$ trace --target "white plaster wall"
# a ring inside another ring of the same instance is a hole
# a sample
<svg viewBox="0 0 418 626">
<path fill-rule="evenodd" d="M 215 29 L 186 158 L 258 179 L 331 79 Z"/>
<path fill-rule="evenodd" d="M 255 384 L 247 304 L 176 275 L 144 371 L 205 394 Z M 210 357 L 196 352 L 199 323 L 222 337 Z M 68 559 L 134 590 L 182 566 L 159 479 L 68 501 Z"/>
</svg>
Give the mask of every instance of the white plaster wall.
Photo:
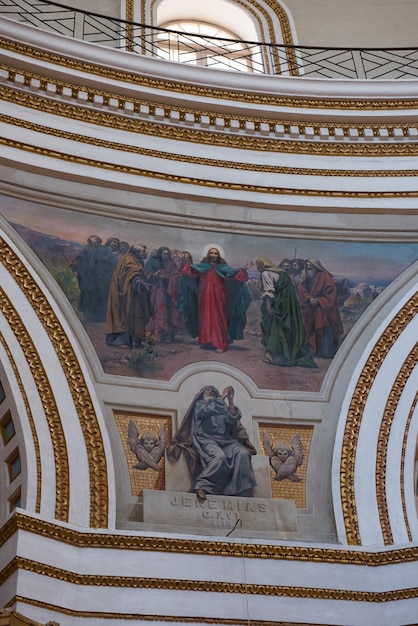
<svg viewBox="0 0 418 626">
<path fill-rule="evenodd" d="M 418 3 L 414 0 L 349 0 L 303 0 L 287 0 L 281 4 L 287 8 L 293 19 L 299 44 L 319 46 L 360 47 L 380 47 L 409 46 L 413 47 L 417 46 L 416 27 L 418 20 Z M 114 17 L 121 17 L 120 0 L 90 0 L 88 6 L 80 0 L 66 0 L 65 5 Z"/>
</svg>

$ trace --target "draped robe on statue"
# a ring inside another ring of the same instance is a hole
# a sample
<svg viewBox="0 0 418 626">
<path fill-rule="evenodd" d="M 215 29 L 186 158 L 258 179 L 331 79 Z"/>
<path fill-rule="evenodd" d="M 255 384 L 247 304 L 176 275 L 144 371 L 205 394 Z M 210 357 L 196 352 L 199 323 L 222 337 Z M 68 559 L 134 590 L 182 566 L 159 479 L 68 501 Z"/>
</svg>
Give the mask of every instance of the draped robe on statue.
<svg viewBox="0 0 418 626">
<path fill-rule="evenodd" d="M 217 389 L 211 386 L 206 386 L 201 389 L 194 399 L 185 416 L 181 425 L 167 451 L 167 455 L 171 462 L 177 461 L 183 453 L 194 483 L 194 491 L 201 489 L 206 493 L 214 495 L 236 495 L 248 493 L 257 485 L 251 462 L 251 456 L 257 452 L 249 440 L 247 432 L 241 422 L 241 414 L 238 408 L 232 414 Z M 217 397 L 207 403 L 203 398 L 205 390 L 210 388 L 216 392 Z"/>
</svg>

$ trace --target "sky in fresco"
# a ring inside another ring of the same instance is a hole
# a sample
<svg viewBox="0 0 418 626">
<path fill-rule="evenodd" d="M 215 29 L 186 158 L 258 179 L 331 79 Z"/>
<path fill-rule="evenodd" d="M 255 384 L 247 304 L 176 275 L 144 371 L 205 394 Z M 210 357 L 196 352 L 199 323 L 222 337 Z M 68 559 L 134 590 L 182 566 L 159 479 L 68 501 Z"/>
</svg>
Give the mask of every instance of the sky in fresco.
<svg viewBox="0 0 418 626">
<path fill-rule="evenodd" d="M 9 222 L 23 225 L 36 231 L 55 236 L 84 245 L 88 236 L 98 234 L 104 242 L 109 236 L 115 236 L 130 243 L 145 243 L 149 250 L 163 246 L 175 249 L 188 250 L 196 263 L 202 259 L 209 244 L 220 246 L 227 262 L 236 267 L 243 265 L 248 260 L 254 260 L 259 256 L 269 256 L 275 263 L 279 263 L 284 257 L 318 258 L 333 275 L 349 278 L 355 282 L 362 281 L 387 284 L 418 259 L 418 243 L 379 243 L 308 240 L 274 237 L 264 237 L 212 232 L 161 226 L 105 217 L 56 208 L 4 196 L 0 196 L 0 212 Z"/>
</svg>

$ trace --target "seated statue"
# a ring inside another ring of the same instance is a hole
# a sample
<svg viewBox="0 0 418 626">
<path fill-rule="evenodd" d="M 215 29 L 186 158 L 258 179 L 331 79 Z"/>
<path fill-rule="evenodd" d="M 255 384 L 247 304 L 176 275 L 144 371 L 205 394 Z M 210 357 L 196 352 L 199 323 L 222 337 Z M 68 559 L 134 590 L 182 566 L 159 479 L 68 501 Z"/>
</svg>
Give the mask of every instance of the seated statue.
<svg viewBox="0 0 418 626">
<path fill-rule="evenodd" d="M 232 386 L 227 386 L 221 394 L 214 386 L 205 386 L 197 394 L 187 412 L 172 442 L 166 450 L 169 461 L 177 461 L 183 452 L 193 480 L 193 489 L 199 501 L 204 501 L 208 495 L 251 496 L 256 483 L 250 455 L 256 455 L 257 451 L 249 440 L 247 432 L 241 423 L 241 413 L 234 403 L 234 390 Z"/>
</svg>

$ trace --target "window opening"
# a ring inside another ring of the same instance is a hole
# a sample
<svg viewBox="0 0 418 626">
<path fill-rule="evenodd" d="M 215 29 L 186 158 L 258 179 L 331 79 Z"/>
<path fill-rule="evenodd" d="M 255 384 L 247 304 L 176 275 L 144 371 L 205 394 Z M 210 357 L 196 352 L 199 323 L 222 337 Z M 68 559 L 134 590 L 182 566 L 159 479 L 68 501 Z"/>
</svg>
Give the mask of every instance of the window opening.
<svg viewBox="0 0 418 626">
<path fill-rule="evenodd" d="M 260 66 L 261 56 L 258 46 L 240 41 L 238 36 L 232 32 L 206 22 L 188 20 L 171 22 L 160 25 L 160 28 L 167 29 L 171 32 L 162 31 L 157 34 L 157 40 L 158 56 L 164 59 L 217 69 L 247 71 L 264 71 Z"/>
<path fill-rule="evenodd" d="M 21 462 L 19 452 L 17 448 L 7 460 L 7 464 L 9 473 L 10 484 L 21 473 Z"/>
<path fill-rule="evenodd" d="M 6 445 L 12 438 L 15 434 L 15 430 L 13 422 L 10 411 L 7 412 L 0 422 L 0 427 L 1 435 L 3 440 L 3 444 Z"/>
</svg>

